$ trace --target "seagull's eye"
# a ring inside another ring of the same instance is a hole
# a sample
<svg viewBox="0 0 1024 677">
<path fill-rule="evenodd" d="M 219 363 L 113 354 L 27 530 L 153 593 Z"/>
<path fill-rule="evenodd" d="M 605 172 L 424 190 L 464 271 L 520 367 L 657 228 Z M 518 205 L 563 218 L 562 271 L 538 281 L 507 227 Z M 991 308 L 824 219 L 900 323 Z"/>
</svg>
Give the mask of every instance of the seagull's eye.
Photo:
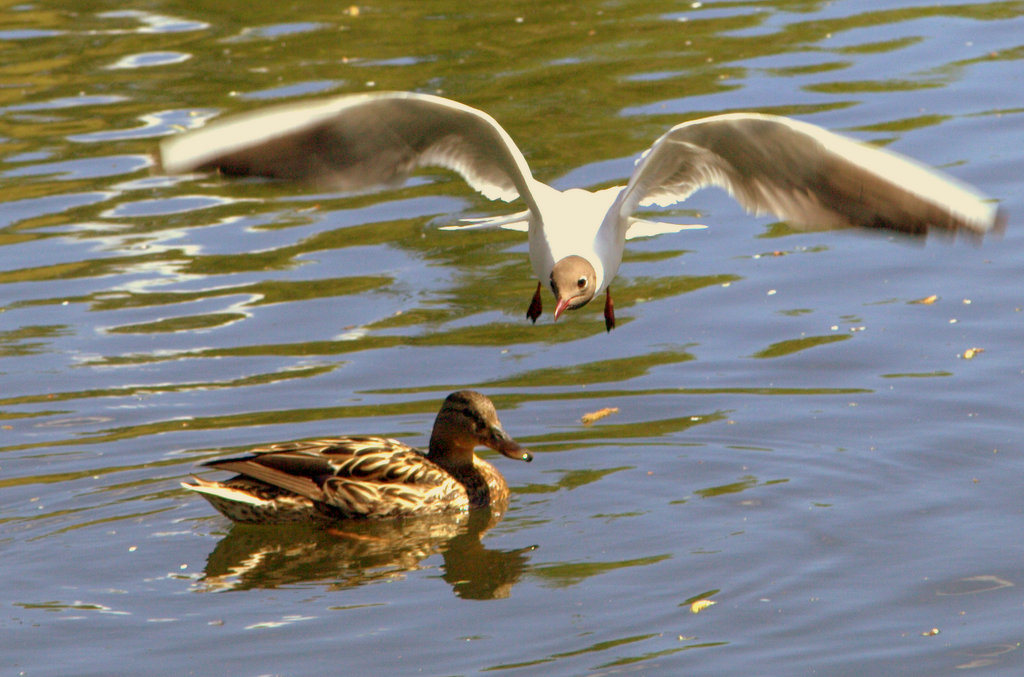
<svg viewBox="0 0 1024 677">
<path fill-rule="evenodd" d="M 578 288 L 582 290 L 583 289 L 587 286 L 587 278 L 585 277 L 580 277 L 577 282 L 577 284 Z"/>
</svg>

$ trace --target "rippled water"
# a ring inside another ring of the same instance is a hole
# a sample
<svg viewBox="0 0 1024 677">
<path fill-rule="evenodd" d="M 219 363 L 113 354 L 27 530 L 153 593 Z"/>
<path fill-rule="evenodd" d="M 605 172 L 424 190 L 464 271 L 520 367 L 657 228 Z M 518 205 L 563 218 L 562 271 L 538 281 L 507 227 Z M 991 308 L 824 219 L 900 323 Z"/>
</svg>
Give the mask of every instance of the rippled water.
<svg viewBox="0 0 1024 677">
<path fill-rule="evenodd" d="M 516 4 L 434 2 L 340 3 L 5 3 L 0 44 L 0 470 L 4 675 L 176 674 L 606 674 L 942 674 L 962 667 L 1015 675 L 1022 668 L 1022 402 L 1020 177 L 1024 171 L 1024 3 L 779 2 Z M 291 98 L 367 89 L 438 92 L 491 112 L 520 144 L 538 177 L 559 187 L 615 185 L 630 173 L 634 158 L 670 125 L 708 113 L 751 109 L 791 115 L 905 152 L 971 183 L 1001 201 L 1011 216 L 1006 236 L 980 245 L 931 241 L 925 246 L 846 233 L 803 233 L 745 214 L 721 192 L 708 191 L 657 217 L 711 227 L 632 242 L 616 283 L 618 329 L 606 335 L 598 306 L 532 325 L 522 317 L 534 288 L 523 238 L 515 233 L 440 231 L 460 218 L 506 213 L 445 172 L 429 172 L 403 187 L 342 196 L 283 184 L 156 176 L 150 157 L 160 138 L 215 115 Z M 260 443 L 344 433 L 384 433 L 422 446 L 443 395 L 467 386 L 492 396 L 509 431 L 537 453 L 531 466 L 494 459 L 514 489 L 509 511 L 499 523 L 477 514 L 467 524 L 349 525 L 335 530 L 233 527 L 178 484 L 202 460 Z M 605 406 L 619 411 L 588 426 L 579 417 Z M 703 597 L 717 603 L 694 615 L 690 603 Z"/>
</svg>

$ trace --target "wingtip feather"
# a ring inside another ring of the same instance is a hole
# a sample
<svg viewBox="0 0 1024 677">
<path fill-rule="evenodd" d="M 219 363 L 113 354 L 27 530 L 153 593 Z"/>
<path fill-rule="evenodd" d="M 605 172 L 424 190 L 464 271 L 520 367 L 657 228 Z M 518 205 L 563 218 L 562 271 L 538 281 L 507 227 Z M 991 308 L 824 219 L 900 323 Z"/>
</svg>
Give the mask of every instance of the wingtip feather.
<svg viewBox="0 0 1024 677">
<path fill-rule="evenodd" d="M 268 502 L 251 494 L 224 486 L 218 483 L 206 481 L 194 476 L 191 478 L 197 484 L 190 484 L 186 482 L 180 482 L 181 487 L 205 496 L 213 496 L 236 503 L 244 503 L 252 505 L 261 505 Z"/>
</svg>

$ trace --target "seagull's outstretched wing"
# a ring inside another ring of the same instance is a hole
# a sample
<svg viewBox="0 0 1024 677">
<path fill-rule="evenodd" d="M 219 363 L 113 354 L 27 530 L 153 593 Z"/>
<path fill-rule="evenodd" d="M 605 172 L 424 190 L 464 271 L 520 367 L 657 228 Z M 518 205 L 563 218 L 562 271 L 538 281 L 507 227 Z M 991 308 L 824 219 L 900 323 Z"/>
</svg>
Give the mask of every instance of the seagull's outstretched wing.
<svg viewBox="0 0 1024 677">
<path fill-rule="evenodd" d="M 713 116 L 677 125 L 656 141 L 639 162 L 618 204 L 623 225 L 639 205 L 677 203 L 704 186 L 718 186 L 727 190 L 748 211 L 760 214 L 769 212 L 798 226 L 830 228 L 851 226 L 888 229 L 919 235 L 934 229 L 982 234 L 1005 225 L 1002 214 L 971 188 L 900 155 L 853 141 L 807 123 L 777 116 L 744 113 Z"/>
<path fill-rule="evenodd" d="M 440 230 L 474 230 L 498 228 L 520 232 L 528 232 L 530 212 L 527 210 L 511 214 L 492 217 L 485 217 L 461 219 L 461 225 L 440 226 Z"/>
<path fill-rule="evenodd" d="M 225 174 L 306 180 L 346 191 L 402 181 L 417 167 L 438 166 L 459 172 L 471 186 L 489 198 L 510 201 L 521 195 L 531 209 L 536 209 L 529 187 L 533 177 L 520 150 L 493 118 L 479 110 L 441 97 L 407 92 L 383 92 L 336 97 L 323 101 L 288 104 L 212 122 L 203 128 L 164 139 L 160 148 L 162 170 L 171 173 L 217 170 Z"/>
<path fill-rule="evenodd" d="M 441 226 L 439 230 L 472 230 L 497 228 L 526 233 L 529 229 L 529 211 L 522 211 L 513 214 L 489 217 L 462 219 L 462 224 L 456 225 Z M 628 224 L 626 239 L 630 240 L 680 232 L 684 230 L 704 229 L 708 226 L 701 224 L 682 224 L 666 222 L 659 222 L 631 217 Z"/>
</svg>

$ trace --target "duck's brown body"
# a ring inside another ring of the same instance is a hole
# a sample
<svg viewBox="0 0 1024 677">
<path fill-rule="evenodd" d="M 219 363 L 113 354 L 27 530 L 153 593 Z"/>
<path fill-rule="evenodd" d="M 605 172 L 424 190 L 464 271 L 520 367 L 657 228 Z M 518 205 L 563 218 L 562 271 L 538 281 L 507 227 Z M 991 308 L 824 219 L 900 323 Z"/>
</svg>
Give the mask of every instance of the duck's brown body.
<svg viewBox="0 0 1024 677">
<path fill-rule="evenodd" d="M 472 452 L 476 444 L 486 444 L 508 456 L 528 461 L 532 457 L 505 433 L 488 398 L 469 390 L 450 394 L 436 420 L 428 454 L 389 438 L 355 436 L 284 443 L 253 449 L 251 455 L 208 462 L 209 467 L 239 473 L 226 482 L 211 482 L 194 477 L 196 483 L 182 485 L 201 494 L 219 511 L 234 521 L 249 523 L 275 523 L 325 521 L 353 518 L 382 518 L 471 509 L 506 502 L 510 491 L 500 472 Z"/>
</svg>

